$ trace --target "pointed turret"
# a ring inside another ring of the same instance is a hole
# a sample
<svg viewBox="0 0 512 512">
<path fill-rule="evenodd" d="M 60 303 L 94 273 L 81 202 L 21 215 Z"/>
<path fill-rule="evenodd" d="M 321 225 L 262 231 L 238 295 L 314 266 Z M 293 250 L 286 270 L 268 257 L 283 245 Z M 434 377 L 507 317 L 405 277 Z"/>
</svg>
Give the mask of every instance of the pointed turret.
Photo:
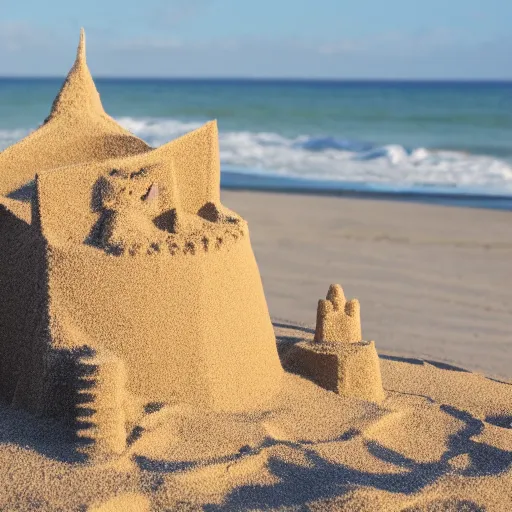
<svg viewBox="0 0 512 512">
<path fill-rule="evenodd" d="M 64 115 L 68 117 L 83 116 L 89 114 L 105 114 L 103 108 L 99 95 L 87 65 L 86 60 L 85 31 L 82 27 L 78 46 L 76 59 L 59 93 L 55 99 L 52 106 L 51 113 L 45 121 L 45 123 L 59 116 Z"/>
<path fill-rule="evenodd" d="M 83 26 L 80 30 L 80 34 L 79 43 L 77 50 L 77 54 L 75 63 L 77 62 L 81 62 L 86 63 L 86 49 L 85 44 L 86 44 L 84 27 L 83 29 Z"/>
<path fill-rule="evenodd" d="M 17 143 L 0 152 L 0 195 L 5 196 L 13 194 L 12 199 L 16 199 L 22 194 L 33 194 L 32 181 L 37 173 L 50 169 L 84 162 L 123 157 L 145 152 L 151 149 L 146 143 L 123 128 L 113 119 L 105 113 L 98 93 L 86 63 L 85 35 L 82 28 L 75 61 L 54 101 L 49 115 L 39 128 Z M 20 214 L 22 219 L 29 217 L 27 202 Z"/>
</svg>

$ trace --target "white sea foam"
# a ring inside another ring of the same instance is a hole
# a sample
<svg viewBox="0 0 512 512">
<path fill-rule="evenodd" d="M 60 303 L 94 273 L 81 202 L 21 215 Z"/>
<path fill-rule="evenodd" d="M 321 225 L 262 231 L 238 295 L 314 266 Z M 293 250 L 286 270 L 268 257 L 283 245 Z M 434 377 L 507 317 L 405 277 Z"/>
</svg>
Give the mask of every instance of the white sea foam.
<svg viewBox="0 0 512 512">
<path fill-rule="evenodd" d="M 0 129 L 0 151 L 14 143 L 29 134 L 31 130 L 27 129 L 11 129 L 13 130 Z"/>
<path fill-rule="evenodd" d="M 313 137 L 306 135 L 290 138 L 272 132 L 220 131 L 220 152 L 223 168 L 254 174 L 271 174 L 285 177 L 353 183 L 358 184 L 367 183 L 391 187 L 396 190 L 414 188 L 449 189 L 455 192 L 474 191 L 493 194 L 512 195 L 512 167 L 510 163 L 488 156 L 474 155 L 453 151 L 428 150 L 420 147 L 409 150 L 398 144 L 378 146 L 358 141 L 333 137 Z M 174 119 L 121 117 L 117 122 L 152 145 L 158 146 L 201 126 L 201 122 L 184 122 Z M 29 130 L 0 130 L 0 150 L 27 134 Z"/>
<path fill-rule="evenodd" d="M 512 194 L 512 166 L 508 163 L 489 156 L 472 155 L 454 151 L 437 151 L 420 148 L 409 150 L 400 145 L 373 146 L 357 141 L 328 137 L 310 137 L 306 135 L 295 138 L 288 138 L 276 133 L 240 131 L 220 131 L 221 160 L 224 166 L 258 174 L 267 172 L 290 177 L 362 183 L 366 182 L 408 187 L 445 188 L 507 194 Z M 159 145 L 200 126 L 201 123 L 181 122 L 177 120 L 137 119 L 125 117 L 117 120 L 126 128 L 154 145 Z"/>
</svg>

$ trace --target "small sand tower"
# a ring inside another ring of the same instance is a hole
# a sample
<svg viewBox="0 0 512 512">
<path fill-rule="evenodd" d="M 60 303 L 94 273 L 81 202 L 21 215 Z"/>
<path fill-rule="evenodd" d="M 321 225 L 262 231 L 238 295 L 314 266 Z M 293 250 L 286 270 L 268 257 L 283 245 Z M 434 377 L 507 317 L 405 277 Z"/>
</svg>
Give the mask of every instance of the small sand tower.
<svg viewBox="0 0 512 512">
<path fill-rule="evenodd" d="M 284 364 L 294 371 L 312 380 L 324 388 L 342 395 L 378 402 L 384 398 L 379 361 L 374 342 L 362 341 L 360 315 L 360 305 L 357 299 L 346 301 L 344 293 L 340 285 L 330 285 L 326 300 L 318 301 L 317 321 L 314 340 L 310 342 L 302 342 L 295 345 L 286 353 Z"/>
<path fill-rule="evenodd" d="M 319 300 L 317 311 L 317 321 L 314 340 L 318 343 L 353 343 L 361 340 L 361 332 L 360 305 L 358 299 L 353 299 L 347 302 L 345 298 L 343 290 L 340 285 L 330 285 L 330 287 L 325 300 Z"/>
<path fill-rule="evenodd" d="M 0 300 L 0 396 L 32 412 L 79 418 L 78 433 L 93 440 L 93 452 L 120 452 L 125 445 L 124 415 L 136 404 L 180 402 L 224 412 L 242 412 L 262 407 L 279 391 L 282 372 L 274 335 L 246 222 L 220 203 L 220 167 L 217 125 L 214 121 L 155 150 L 122 128 L 105 113 L 85 60 L 85 38 L 82 31 L 76 60 L 43 125 L 23 140 L 0 153 L 0 285 L 9 299 Z M 94 371 L 91 378 L 72 384 L 77 368 Z M 86 345 L 94 355 L 76 356 Z M 83 404 L 76 407 L 77 392 Z M 93 420 L 87 420 L 86 413 L 94 414 Z M 88 383 L 93 389 L 80 391 Z"/>
</svg>

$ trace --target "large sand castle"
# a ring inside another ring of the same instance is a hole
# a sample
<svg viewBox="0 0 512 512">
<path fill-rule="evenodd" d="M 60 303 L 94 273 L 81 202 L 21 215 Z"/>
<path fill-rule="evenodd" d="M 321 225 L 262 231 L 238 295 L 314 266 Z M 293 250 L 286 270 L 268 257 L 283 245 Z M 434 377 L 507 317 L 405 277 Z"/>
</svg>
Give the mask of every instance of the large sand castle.
<svg viewBox="0 0 512 512">
<path fill-rule="evenodd" d="M 318 301 L 316 329 L 284 321 L 271 323 L 245 220 L 221 204 L 218 135 L 215 121 L 156 149 L 126 131 L 105 113 L 86 64 L 83 32 L 75 62 L 43 125 L 20 142 L 0 153 L 0 488 L 0 510 L 91 511 L 208 510 L 326 510 L 397 511 L 512 510 L 512 386 L 444 363 L 377 354 L 374 342 L 363 338 L 359 300 L 347 300 L 340 285 L 331 285 L 325 299 Z"/>
<path fill-rule="evenodd" d="M 25 139 L 0 154 L 1 229 L 1 287 L 5 292 L 1 306 L 0 393 L 4 398 L 33 412 L 74 417 L 78 396 L 75 382 L 93 352 L 96 362 L 118 358 L 115 367 L 121 366 L 126 378 L 107 377 L 125 398 L 114 401 L 122 416 L 135 404 L 186 402 L 222 411 L 247 411 L 267 402 L 279 389 L 282 371 L 268 312 L 245 221 L 220 203 L 220 171 L 217 128 L 215 121 L 155 150 L 124 130 L 104 112 L 85 60 L 85 40 L 82 32 L 75 62 L 44 124 Z"/>
</svg>

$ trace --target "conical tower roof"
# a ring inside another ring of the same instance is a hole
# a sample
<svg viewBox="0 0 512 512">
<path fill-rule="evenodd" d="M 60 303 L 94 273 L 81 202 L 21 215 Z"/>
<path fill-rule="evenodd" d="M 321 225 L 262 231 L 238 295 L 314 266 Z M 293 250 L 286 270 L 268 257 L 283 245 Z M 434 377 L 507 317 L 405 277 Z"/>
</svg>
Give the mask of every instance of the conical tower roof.
<svg viewBox="0 0 512 512">
<path fill-rule="evenodd" d="M 75 164 L 129 156 L 147 151 L 151 149 L 146 143 L 123 128 L 113 119 L 105 113 L 97 90 L 86 63 L 85 34 L 82 28 L 78 47 L 76 59 L 59 92 L 53 103 L 49 116 L 39 128 L 17 143 L 0 152 L 0 205 L 5 203 L 1 196 L 7 196 L 14 200 L 18 199 L 18 192 L 23 186 L 24 190 L 38 172 Z M 25 198 L 24 208 L 30 210 L 29 198 Z M 23 217 L 31 216 L 28 212 L 23 212 Z"/>
<path fill-rule="evenodd" d="M 63 84 L 59 93 L 55 99 L 52 106 L 51 112 L 47 120 L 52 119 L 60 115 L 71 116 L 82 116 L 88 114 L 105 115 L 98 91 L 97 90 L 86 62 L 86 47 L 85 32 L 83 27 L 80 32 L 80 37 L 77 52 L 76 59 Z"/>
</svg>

